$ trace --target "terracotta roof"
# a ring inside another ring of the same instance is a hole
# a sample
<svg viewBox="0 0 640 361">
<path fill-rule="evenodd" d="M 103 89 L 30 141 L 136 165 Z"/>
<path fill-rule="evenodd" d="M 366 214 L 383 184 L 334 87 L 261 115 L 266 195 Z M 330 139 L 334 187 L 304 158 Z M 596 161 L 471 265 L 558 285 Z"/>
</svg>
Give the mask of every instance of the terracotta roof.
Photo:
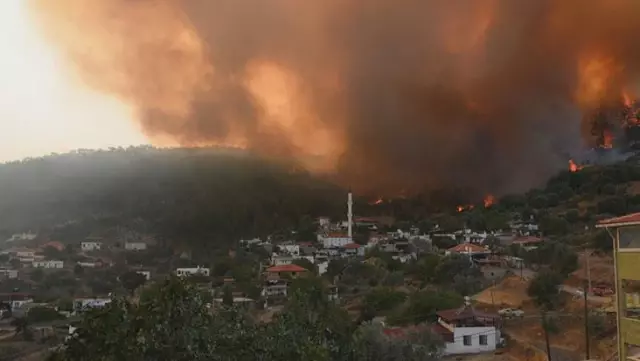
<svg viewBox="0 0 640 361">
<path fill-rule="evenodd" d="M 612 218 L 599 221 L 596 225 L 597 228 L 615 227 L 631 225 L 640 225 L 640 212 L 638 213 L 634 213 L 619 217 Z"/>
<path fill-rule="evenodd" d="M 540 238 L 532 236 L 526 236 L 524 237 L 520 237 L 512 241 L 512 243 L 517 244 L 523 244 L 536 243 L 540 243 L 544 241 Z"/>
<path fill-rule="evenodd" d="M 265 271 L 273 273 L 284 272 L 302 272 L 307 271 L 306 269 L 300 266 L 293 264 L 288 264 L 290 265 L 284 265 L 270 267 Z"/>
<path fill-rule="evenodd" d="M 431 327 L 431 331 L 436 334 L 440 335 L 445 342 L 453 343 L 454 341 L 454 333 L 437 322 L 436 324 L 432 325 Z"/>
<path fill-rule="evenodd" d="M 487 250 L 483 247 L 475 244 L 469 243 L 463 243 L 449 249 L 448 250 L 449 252 L 462 253 L 474 253 L 487 252 Z"/>
<path fill-rule="evenodd" d="M 344 233 L 334 232 L 335 233 L 330 233 L 326 236 L 328 237 L 333 238 L 348 238 L 348 234 Z"/>
<path fill-rule="evenodd" d="M 472 318 L 477 319 L 498 319 L 500 315 L 490 313 L 486 313 L 481 311 L 476 310 L 473 306 L 465 306 L 455 309 L 444 310 L 437 312 L 438 317 L 442 318 L 444 320 L 449 322 L 466 319 Z"/>
<path fill-rule="evenodd" d="M 361 247 L 359 244 L 354 243 L 351 243 L 344 245 L 343 248 L 348 249 L 357 249 Z"/>
<path fill-rule="evenodd" d="M 41 249 L 43 249 L 47 247 L 52 247 L 60 251 L 64 250 L 65 246 L 61 243 L 56 241 L 51 241 L 40 246 Z"/>
</svg>

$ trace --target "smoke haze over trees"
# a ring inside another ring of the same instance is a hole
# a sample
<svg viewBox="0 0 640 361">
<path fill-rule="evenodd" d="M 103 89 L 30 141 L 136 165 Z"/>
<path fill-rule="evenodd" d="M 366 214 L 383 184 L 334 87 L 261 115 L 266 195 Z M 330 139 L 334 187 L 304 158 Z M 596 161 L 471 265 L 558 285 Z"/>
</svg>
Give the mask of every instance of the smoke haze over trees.
<svg viewBox="0 0 640 361">
<path fill-rule="evenodd" d="M 506 193 L 536 185 L 566 165 L 568 155 L 579 150 L 592 136 L 584 114 L 599 107 L 622 102 L 624 96 L 637 95 L 640 72 L 640 49 L 637 45 L 639 2 L 635 0 L 596 0 L 577 2 L 546 0 L 461 0 L 283 1 L 153 0 L 94 0 L 88 7 L 85 0 L 33 0 L 32 9 L 50 40 L 77 66 L 84 81 L 98 90 L 115 95 L 136 108 L 144 131 L 156 144 L 204 145 L 223 144 L 252 149 L 270 156 L 295 158 L 312 171 L 335 173 L 345 186 L 397 195 L 400 191 L 448 186 L 469 187 L 480 193 Z"/>
</svg>

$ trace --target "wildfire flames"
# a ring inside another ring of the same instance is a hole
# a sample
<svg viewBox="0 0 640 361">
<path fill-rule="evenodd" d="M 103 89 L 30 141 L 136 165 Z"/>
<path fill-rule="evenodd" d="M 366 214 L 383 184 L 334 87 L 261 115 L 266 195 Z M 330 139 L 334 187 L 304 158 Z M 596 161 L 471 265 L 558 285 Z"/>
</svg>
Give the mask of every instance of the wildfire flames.
<svg viewBox="0 0 640 361">
<path fill-rule="evenodd" d="M 584 167 L 577 165 L 571 158 L 569 161 L 569 171 L 572 172 L 576 172 L 582 169 Z"/>
<path fill-rule="evenodd" d="M 461 212 L 471 210 L 474 208 L 474 205 L 470 205 L 472 204 L 468 205 L 460 205 L 456 207 L 457 212 Z"/>
<path fill-rule="evenodd" d="M 495 201 L 495 197 L 493 195 L 489 194 L 484 199 L 484 207 L 487 208 L 488 208 L 494 205 Z"/>
<path fill-rule="evenodd" d="M 549 0 L 522 1 L 496 0 L 415 0 L 327 1 L 115 0 L 71 0 L 3 0 L 0 4 L 24 2 L 38 23 L 36 30 L 88 86 L 123 103 L 149 140 L 160 145 L 235 145 L 266 156 L 290 158 L 314 172 L 327 172 L 362 192 L 389 195 L 405 187 L 409 193 L 448 187 L 471 188 L 479 199 L 488 192 L 511 192 L 531 187 L 566 166 L 564 154 L 573 154 L 592 141 L 586 114 L 601 106 L 616 103 L 632 104 L 640 78 L 638 0 L 592 0 L 580 2 Z M 615 131 L 603 140 L 605 148 L 612 146 Z M 27 71 L 15 78 L 32 79 Z M 38 108 L 38 101 L 27 105 Z"/>
<path fill-rule="evenodd" d="M 378 199 L 374 201 L 369 203 L 371 205 L 379 205 L 383 203 L 384 201 L 385 200 L 381 197 L 379 198 Z"/>
</svg>

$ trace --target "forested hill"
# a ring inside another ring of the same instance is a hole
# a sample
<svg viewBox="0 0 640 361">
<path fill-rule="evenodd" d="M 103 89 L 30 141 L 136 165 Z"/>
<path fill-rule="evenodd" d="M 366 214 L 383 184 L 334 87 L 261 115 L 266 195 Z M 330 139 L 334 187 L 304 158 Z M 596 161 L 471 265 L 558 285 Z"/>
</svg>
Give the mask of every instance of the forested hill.
<svg viewBox="0 0 640 361">
<path fill-rule="evenodd" d="M 187 242 L 230 241 L 238 238 L 267 234 L 277 230 L 294 229 L 305 216 L 325 215 L 336 216 L 344 213 L 345 192 L 334 185 L 312 176 L 290 164 L 280 164 L 264 160 L 238 150 L 220 149 L 179 149 L 163 150 L 146 147 L 102 151 L 80 151 L 0 165 L 0 229 L 5 233 L 27 230 L 52 229 L 59 233 L 69 232 L 79 237 L 93 229 L 123 226 L 169 238 Z"/>
</svg>

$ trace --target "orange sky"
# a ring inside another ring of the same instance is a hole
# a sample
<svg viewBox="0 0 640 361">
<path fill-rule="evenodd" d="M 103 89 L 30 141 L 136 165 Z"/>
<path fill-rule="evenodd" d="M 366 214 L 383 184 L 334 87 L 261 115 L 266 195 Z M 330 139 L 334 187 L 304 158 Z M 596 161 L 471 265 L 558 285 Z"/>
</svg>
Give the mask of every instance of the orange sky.
<svg viewBox="0 0 640 361">
<path fill-rule="evenodd" d="M 4 49 L 0 56 L 0 161 L 12 160 L 81 148 L 95 148 L 146 143 L 145 138 L 137 127 L 132 109 L 118 100 L 95 92 L 82 85 L 81 81 L 65 66 L 56 52 L 43 41 L 27 11 L 28 0 L 1 0 L 0 5 L 0 42 Z"/>
</svg>

